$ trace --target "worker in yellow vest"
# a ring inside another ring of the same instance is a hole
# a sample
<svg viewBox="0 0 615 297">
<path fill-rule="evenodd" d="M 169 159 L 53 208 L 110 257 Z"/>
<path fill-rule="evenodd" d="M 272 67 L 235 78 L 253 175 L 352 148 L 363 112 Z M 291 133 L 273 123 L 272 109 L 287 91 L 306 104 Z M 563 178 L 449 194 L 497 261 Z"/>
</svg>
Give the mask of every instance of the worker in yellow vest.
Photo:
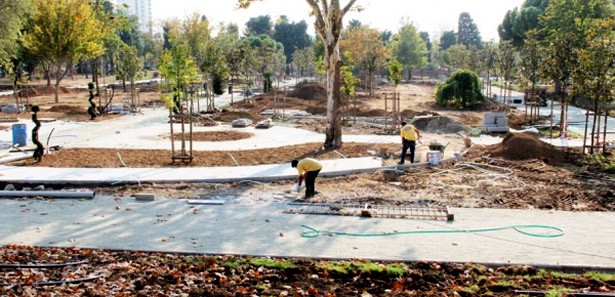
<svg viewBox="0 0 615 297">
<path fill-rule="evenodd" d="M 318 160 L 311 158 L 307 158 L 300 160 L 294 160 L 290 163 L 293 168 L 297 168 L 299 176 L 298 185 L 299 190 L 303 181 L 305 180 L 306 193 L 305 194 L 305 199 L 311 198 L 315 196 L 315 180 L 319 173 L 322 168 L 322 164 Z"/>
<path fill-rule="evenodd" d="M 415 151 L 416 146 L 416 142 L 420 136 L 420 132 L 416 127 L 411 124 L 407 124 L 404 120 L 401 123 L 402 126 L 400 130 L 400 134 L 402 141 L 402 146 L 401 159 L 398 165 L 404 164 L 408 148 L 410 152 L 409 158 L 411 163 L 414 163 Z"/>
</svg>

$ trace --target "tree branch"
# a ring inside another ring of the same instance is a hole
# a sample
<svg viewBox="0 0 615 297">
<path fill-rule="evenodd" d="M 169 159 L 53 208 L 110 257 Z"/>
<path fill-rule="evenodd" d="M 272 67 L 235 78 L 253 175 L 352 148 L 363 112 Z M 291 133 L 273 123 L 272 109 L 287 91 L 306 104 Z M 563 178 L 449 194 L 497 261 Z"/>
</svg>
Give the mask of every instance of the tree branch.
<svg viewBox="0 0 615 297">
<path fill-rule="evenodd" d="M 356 2 L 358 0 L 352 0 L 342 9 L 341 14 L 341 16 L 344 16 L 352 7 Z"/>
<path fill-rule="evenodd" d="M 324 30 L 325 26 L 325 22 L 324 18 L 317 1 L 315 0 L 306 0 L 306 1 L 311 8 L 313 13 L 315 17 L 315 25 L 317 33 L 321 38 L 325 38 Z M 324 1 L 326 0 L 322 0 L 320 1 Z"/>
</svg>

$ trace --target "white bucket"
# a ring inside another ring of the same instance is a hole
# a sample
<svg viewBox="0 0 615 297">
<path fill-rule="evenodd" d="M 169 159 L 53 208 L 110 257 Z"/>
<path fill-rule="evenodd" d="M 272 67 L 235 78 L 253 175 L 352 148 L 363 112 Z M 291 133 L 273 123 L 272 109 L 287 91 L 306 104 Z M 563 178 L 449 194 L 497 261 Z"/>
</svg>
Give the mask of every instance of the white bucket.
<svg viewBox="0 0 615 297">
<path fill-rule="evenodd" d="M 427 154 L 427 162 L 431 165 L 436 165 L 440 162 L 441 156 L 441 152 L 439 151 L 428 151 Z"/>
</svg>

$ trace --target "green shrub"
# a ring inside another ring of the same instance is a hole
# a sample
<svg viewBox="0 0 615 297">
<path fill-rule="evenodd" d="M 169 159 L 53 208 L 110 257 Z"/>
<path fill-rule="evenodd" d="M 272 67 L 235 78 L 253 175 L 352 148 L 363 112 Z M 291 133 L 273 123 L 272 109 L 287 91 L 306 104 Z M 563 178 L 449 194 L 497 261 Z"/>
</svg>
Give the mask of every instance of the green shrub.
<svg viewBox="0 0 615 297">
<path fill-rule="evenodd" d="M 436 88 L 436 103 L 439 105 L 444 106 L 452 104 L 460 108 L 471 108 L 476 105 L 484 103 L 485 99 L 484 95 L 481 92 L 479 79 L 477 74 L 470 70 L 465 69 L 456 71 L 443 83 L 439 83 Z"/>
</svg>

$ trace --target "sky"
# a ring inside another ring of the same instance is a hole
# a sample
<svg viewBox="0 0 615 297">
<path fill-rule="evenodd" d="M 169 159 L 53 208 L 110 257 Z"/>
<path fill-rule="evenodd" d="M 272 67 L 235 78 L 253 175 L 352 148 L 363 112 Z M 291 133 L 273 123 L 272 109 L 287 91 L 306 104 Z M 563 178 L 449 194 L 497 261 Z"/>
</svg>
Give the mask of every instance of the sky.
<svg viewBox="0 0 615 297">
<path fill-rule="evenodd" d="M 502 21 L 507 11 L 522 5 L 523 0 L 359 0 L 355 3 L 365 9 L 361 12 L 351 11 L 344 18 L 345 23 L 353 19 L 359 20 L 363 24 L 379 30 L 389 30 L 395 34 L 403 23 L 412 22 L 419 30 L 428 32 L 431 38 L 439 38 L 442 32 L 452 30 L 457 31 L 457 21 L 461 12 L 468 12 L 478 27 L 483 41 L 498 40 L 497 27 Z M 313 35 L 313 19 L 309 14 L 310 9 L 305 0 L 264 0 L 260 2 L 255 2 L 248 10 L 235 10 L 236 0 L 151 0 L 154 25 L 160 25 L 163 19 L 174 18 L 182 19 L 195 12 L 205 15 L 214 26 L 222 22 L 238 24 L 241 33 L 246 23 L 250 18 L 268 14 L 274 22 L 281 15 L 286 15 L 291 22 L 298 22 L 304 19 L 309 26 L 308 34 Z M 342 5 L 347 2 L 342 0 Z"/>
</svg>

